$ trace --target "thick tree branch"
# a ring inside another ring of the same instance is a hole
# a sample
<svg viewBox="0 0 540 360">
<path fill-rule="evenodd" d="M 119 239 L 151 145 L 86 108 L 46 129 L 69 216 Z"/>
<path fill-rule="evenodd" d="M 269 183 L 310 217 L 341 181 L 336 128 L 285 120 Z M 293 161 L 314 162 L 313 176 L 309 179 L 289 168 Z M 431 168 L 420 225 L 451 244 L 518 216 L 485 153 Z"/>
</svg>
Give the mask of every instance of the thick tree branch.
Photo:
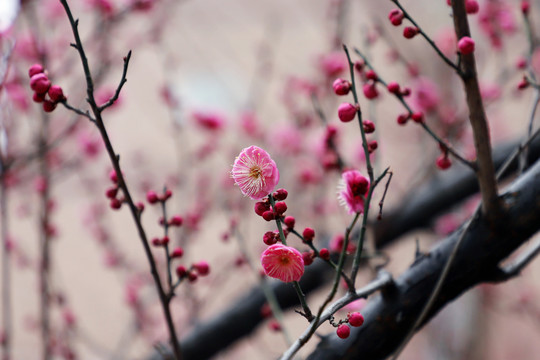
<svg viewBox="0 0 540 360">
<path fill-rule="evenodd" d="M 434 218 L 461 202 L 478 191 L 478 184 L 474 173 L 464 166 L 457 164 L 453 168 L 443 173 L 439 173 L 427 183 L 412 192 L 397 206 L 384 212 L 381 220 L 373 223 L 376 248 L 383 248 L 400 236 L 417 228 L 430 226 Z M 519 141 L 498 146 L 493 153 L 494 164 L 497 170 L 519 145 Z M 528 163 L 532 165 L 540 156 L 540 138 L 536 138 L 530 145 L 528 156 Z M 518 160 L 514 160 L 503 177 L 513 174 L 518 168 Z"/>
<path fill-rule="evenodd" d="M 308 360 L 367 359 L 384 359 L 393 352 L 403 339 L 411 325 L 415 321 L 430 295 L 442 269 L 463 229 L 463 227 L 447 238 L 428 254 L 421 257 L 401 276 L 396 281 L 395 292 L 375 297 L 364 309 L 365 324 L 361 328 L 353 330 L 349 339 L 343 340 L 332 334 L 324 337 Z M 424 324 L 447 304 L 472 287 L 484 282 L 493 282 L 502 280 L 499 264 L 540 229 L 540 162 L 537 162 L 529 171 L 512 185 L 502 198 L 507 213 L 504 220 L 497 229 L 493 228 L 483 214 L 473 220 L 448 275 L 444 285 Z"/>
</svg>

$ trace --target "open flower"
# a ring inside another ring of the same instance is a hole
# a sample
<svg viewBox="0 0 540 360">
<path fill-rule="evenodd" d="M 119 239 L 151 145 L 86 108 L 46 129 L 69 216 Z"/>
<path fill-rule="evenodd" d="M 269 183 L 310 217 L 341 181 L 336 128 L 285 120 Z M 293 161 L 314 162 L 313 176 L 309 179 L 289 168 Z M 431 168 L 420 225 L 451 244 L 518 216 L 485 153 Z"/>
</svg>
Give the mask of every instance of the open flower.
<svg viewBox="0 0 540 360">
<path fill-rule="evenodd" d="M 266 249 L 261 256 L 261 260 L 264 271 L 268 276 L 278 279 L 284 282 L 298 281 L 304 273 L 304 261 L 300 252 L 294 248 L 286 246 L 282 244 L 274 244 Z"/>
<path fill-rule="evenodd" d="M 362 213 L 364 209 L 364 201 L 369 189 L 369 179 L 365 177 L 357 170 L 350 170 L 342 173 L 342 177 L 339 185 L 338 186 L 338 198 L 341 204 L 345 206 L 350 214 L 357 213 Z"/>
<path fill-rule="evenodd" d="M 279 172 L 275 163 L 266 151 L 256 146 L 252 146 L 243 149 L 239 155 L 235 160 L 231 174 L 235 182 L 240 188 L 243 194 L 255 200 L 261 199 L 271 193 L 279 181 Z"/>
</svg>

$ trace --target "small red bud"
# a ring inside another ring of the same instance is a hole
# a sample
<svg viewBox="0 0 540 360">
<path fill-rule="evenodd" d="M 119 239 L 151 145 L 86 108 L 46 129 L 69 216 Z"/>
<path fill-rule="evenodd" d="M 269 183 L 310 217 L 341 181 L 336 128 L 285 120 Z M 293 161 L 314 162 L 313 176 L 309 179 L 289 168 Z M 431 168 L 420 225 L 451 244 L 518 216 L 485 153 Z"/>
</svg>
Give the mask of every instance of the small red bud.
<svg viewBox="0 0 540 360">
<path fill-rule="evenodd" d="M 337 328 L 336 332 L 339 338 L 344 339 L 348 338 L 350 334 L 350 327 L 346 324 L 342 324 Z"/>
<path fill-rule="evenodd" d="M 349 122 L 353 120 L 356 114 L 357 110 L 357 108 L 353 105 L 349 103 L 342 103 L 338 108 L 338 116 L 341 122 Z"/>
<path fill-rule="evenodd" d="M 521 3 L 521 10 L 524 15 L 527 15 L 529 13 L 530 9 L 530 2 L 527 0 L 523 0 Z"/>
<path fill-rule="evenodd" d="M 278 238 L 276 233 L 272 231 L 267 231 L 263 236 L 263 242 L 267 245 L 272 245 L 278 242 Z"/>
<path fill-rule="evenodd" d="M 34 64 L 29 68 L 29 72 L 28 73 L 30 78 L 37 74 L 45 72 L 44 71 L 44 69 L 42 65 L 40 64 Z"/>
<path fill-rule="evenodd" d="M 33 97 L 33 101 L 37 103 L 42 103 L 45 99 L 45 94 L 39 94 L 35 92 L 34 91 Z"/>
<path fill-rule="evenodd" d="M 284 218 L 284 222 L 287 227 L 287 228 L 292 229 L 294 228 L 295 222 L 295 218 L 292 216 L 288 216 Z"/>
<path fill-rule="evenodd" d="M 330 253 L 328 249 L 326 248 L 321 248 L 319 252 L 319 257 L 324 260 L 329 260 L 330 258 Z"/>
<path fill-rule="evenodd" d="M 365 75 L 368 80 L 372 80 L 374 81 L 378 80 L 378 77 L 374 70 L 370 69 L 371 70 L 366 71 Z"/>
<path fill-rule="evenodd" d="M 262 216 L 264 220 L 269 221 L 274 220 L 275 218 L 273 211 L 270 210 L 263 212 Z"/>
<path fill-rule="evenodd" d="M 362 72 L 365 65 L 364 61 L 363 60 L 359 60 L 355 62 L 354 67 L 356 71 L 360 73 Z"/>
<path fill-rule="evenodd" d="M 193 265 L 193 266 L 198 273 L 199 275 L 204 276 L 208 275 L 210 271 L 210 267 L 208 263 L 205 261 L 201 261 L 197 263 Z"/>
<path fill-rule="evenodd" d="M 56 103 L 65 100 L 66 98 L 63 93 L 63 91 L 61 87 L 56 85 L 52 85 L 48 90 L 49 97 L 50 97 L 52 101 Z"/>
<path fill-rule="evenodd" d="M 157 195 L 154 191 L 148 191 L 146 195 L 147 200 L 150 204 L 154 204 L 158 202 L 159 200 L 158 196 Z"/>
<path fill-rule="evenodd" d="M 404 17 L 404 15 L 402 11 L 398 9 L 394 9 L 389 12 L 388 17 L 393 26 L 397 26 L 401 25 Z"/>
<path fill-rule="evenodd" d="M 529 85 L 530 85 L 528 80 L 524 77 L 518 84 L 517 88 L 520 90 L 526 89 Z"/>
<path fill-rule="evenodd" d="M 51 85 L 51 83 L 46 74 L 42 73 L 38 73 L 38 74 L 33 75 L 30 80 L 30 86 L 32 90 L 39 94 L 43 94 L 47 93 L 48 90 Z"/>
<path fill-rule="evenodd" d="M 408 113 L 404 114 L 400 114 L 397 119 L 397 123 L 400 125 L 405 125 L 407 122 L 410 116 L 410 114 Z"/>
<path fill-rule="evenodd" d="M 164 245 L 162 246 L 168 245 L 169 241 L 170 243 L 170 238 L 168 236 L 164 236 L 161 240 L 161 245 Z"/>
<path fill-rule="evenodd" d="M 255 213 L 260 216 L 262 216 L 264 212 L 270 210 L 270 206 L 268 203 L 264 202 L 256 202 L 254 208 Z"/>
<path fill-rule="evenodd" d="M 459 40 L 458 45 L 459 52 L 465 55 L 473 53 L 475 49 L 475 43 L 473 39 L 467 36 L 464 36 Z"/>
<path fill-rule="evenodd" d="M 277 190 L 273 193 L 273 195 L 274 199 L 278 201 L 282 201 L 286 199 L 288 195 L 288 194 L 287 190 L 281 188 Z"/>
<path fill-rule="evenodd" d="M 173 226 L 181 226 L 183 222 L 183 218 L 179 215 L 174 215 L 170 220 L 169 224 Z"/>
<path fill-rule="evenodd" d="M 451 167 L 451 161 L 446 154 L 441 154 L 441 155 L 438 159 L 437 157 L 436 163 L 437 167 L 442 170 L 445 170 Z"/>
<path fill-rule="evenodd" d="M 347 80 L 339 78 L 333 82 L 333 90 L 335 94 L 340 96 L 348 94 L 351 88 L 351 83 Z"/>
<path fill-rule="evenodd" d="M 355 312 L 348 315 L 349 324 L 354 327 L 358 327 L 363 325 L 364 321 L 364 317 L 358 312 Z"/>
<path fill-rule="evenodd" d="M 277 215 L 281 215 L 285 213 L 287 209 L 287 206 L 285 202 L 284 201 L 280 201 L 280 202 L 275 203 L 275 207 L 274 208 Z"/>
<path fill-rule="evenodd" d="M 56 106 L 57 106 L 56 103 L 52 102 L 48 100 L 44 100 L 42 104 L 43 108 L 44 111 L 48 113 L 49 113 L 55 110 Z"/>
<path fill-rule="evenodd" d="M 475 0 L 466 0 L 465 2 L 465 6 L 467 14 L 474 14 L 478 13 L 479 9 L 479 5 L 477 1 Z"/>
<path fill-rule="evenodd" d="M 400 87 L 398 83 L 396 82 L 389 82 L 387 85 L 387 89 L 389 92 L 398 95 L 400 91 Z"/>
<path fill-rule="evenodd" d="M 363 90 L 364 96 L 368 99 L 374 99 L 378 97 L 378 93 L 375 82 L 371 81 L 365 84 L 364 83 Z"/>
<path fill-rule="evenodd" d="M 180 278 L 184 277 L 187 273 L 187 271 L 185 267 L 181 265 L 179 265 L 176 269 L 176 273 L 179 278 Z"/>
<path fill-rule="evenodd" d="M 168 189 L 164 192 L 164 193 L 161 198 L 162 201 L 165 201 L 172 197 L 172 191 Z"/>
<path fill-rule="evenodd" d="M 109 178 L 113 183 L 117 183 L 118 181 L 118 177 L 115 170 L 113 169 L 112 169 L 109 174 Z"/>
<path fill-rule="evenodd" d="M 375 125 L 372 121 L 365 119 L 367 120 L 363 120 L 363 128 L 365 133 L 368 134 L 373 133 L 375 130 Z"/>
<path fill-rule="evenodd" d="M 172 251 L 171 256 L 173 258 L 178 258 L 182 257 L 184 252 L 183 248 L 179 247 L 177 247 Z"/>
<path fill-rule="evenodd" d="M 110 202 L 110 207 L 115 210 L 121 209 L 122 203 L 119 199 L 113 198 Z"/>
<path fill-rule="evenodd" d="M 118 188 L 116 187 L 112 187 L 108 189 L 107 188 L 106 193 L 105 192 L 107 198 L 111 199 L 115 198 L 118 192 Z"/>
<path fill-rule="evenodd" d="M 144 203 L 140 202 L 139 201 L 136 205 L 136 206 L 139 211 L 140 212 L 144 211 L 145 206 Z"/>
<path fill-rule="evenodd" d="M 197 273 L 193 272 L 194 271 L 189 271 L 187 275 L 188 275 L 188 278 L 189 282 L 194 282 L 196 281 L 198 277 Z"/>
<path fill-rule="evenodd" d="M 411 116 L 412 120 L 416 122 L 417 123 L 423 123 L 424 121 L 424 114 L 421 112 L 414 112 Z"/>
<path fill-rule="evenodd" d="M 378 144 L 376 140 L 371 140 L 373 141 L 368 142 L 368 152 L 371 153 L 377 149 L 378 148 Z"/>
<path fill-rule="evenodd" d="M 311 242 L 313 239 L 315 235 L 315 233 L 313 229 L 308 227 L 309 228 L 305 228 L 303 232 L 303 237 L 305 242 Z"/>
<path fill-rule="evenodd" d="M 403 36 L 407 39 L 411 39 L 416 36 L 419 32 L 418 28 L 414 27 L 405 27 L 403 31 Z"/>
<path fill-rule="evenodd" d="M 313 252 L 311 251 L 307 252 L 302 253 L 302 256 L 304 263 L 305 266 L 308 266 L 312 264 L 314 259 Z"/>
</svg>

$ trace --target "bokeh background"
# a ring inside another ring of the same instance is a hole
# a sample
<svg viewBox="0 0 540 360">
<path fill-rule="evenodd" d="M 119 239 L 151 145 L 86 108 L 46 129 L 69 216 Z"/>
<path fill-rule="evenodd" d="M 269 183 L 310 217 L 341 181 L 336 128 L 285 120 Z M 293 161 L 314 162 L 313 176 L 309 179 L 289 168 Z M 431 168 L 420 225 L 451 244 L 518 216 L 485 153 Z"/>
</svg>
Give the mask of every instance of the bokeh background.
<svg viewBox="0 0 540 360">
<path fill-rule="evenodd" d="M 356 1 L 213 0 L 155 1 L 92 0 L 71 2 L 97 83 L 97 95 L 106 100 L 114 90 L 122 72 L 122 57 L 133 50 L 127 82 L 117 103 L 104 116 L 127 180 L 137 200 L 144 201 L 147 190 L 161 191 L 164 186 L 173 191 L 167 212 L 183 216 L 184 226 L 172 230 L 171 240 L 185 249 L 182 265 L 206 259 L 211 267 L 210 276 L 179 286 L 172 308 L 180 336 L 231 306 L 240 295 L 259 283 L 259 268 L 250 269 L 245 256 L 258 265 L 263 233 L 274 228 L 252 212 L 253 202 L 232 185 L 228 170 L 242 148 L 254 144 L 269 150 L 282 174 L 280 185 L 289 191 L 288 214 L 296 216 L 298 227 L 313 227 L 321 243 L 342 233 L 351 218 L 335 199 L 340 174 L 323 143 L 328 125 L 336 127 L 339 152 L 348 166 L 366 171 L 356 123 L 340 124 L 336 110 L 341 100 L 331 92 L 331 82 L 344 72 L 342 42 L 367 54 L 382 79 L 396 81 L 414 90 L 410 100 L 416 107 L 433 100 L 427 121 L 468 157 L 474 156 L 461 84 L 422 38 L 403 39 L 402 28 L 392 27 L 386 18 L 392 2 Z M 84 79 L 65 13 L 57 0 L 25 0 L 14 26 L 0 36 L 7 72 L 0 93 L 3 159 L 18 159 L 9 175 L 7 196 L 9 236 L 11 314 L 13 319 L 13 359 L 40 359 L 39 308 L 40 171 L 38 159 L 25 159 L 36 150 L 43 124 L 48 123 L 47 143 L 60 139 L 46 156 L 50 171 L 51 213 L 51 314 L 53 334 L 57 342 L 56 360 L 76 354 L 77 359 L 145 359 L 167 335 L 140 241 L 127 209 L 112 211 L 105 196 L 111 167 L 94 125 L 61 107 L 45 116 L 39 104 L 32 103 L 26 72 L 31 63 L 43 62 L 53 83 L 61 85 L 71 104 L 86 109 Z M 401 359 L 537 359 L 540 316 L 538 304 L 538 262 L 532 263 L 519 278 L 505 284 L 475 288 L 445 310 L 411 341 Z M 525 136 L 533 99 L 532 91 L 516 91 L 524 72 L 515 64 L 528 55 L 528 43 L 518 1 L 480 1 L 480 13 L 469 16 L 477 46 L 479 70 L 495 145 Z M 376 122 L 379 147 L 374 156 L 377 172 L 389 166 L 394 174 L 384 207 L 395 208 L 433 176 L 441 174 L 434 163 L 440 152 L 435 142 L 413 124 L 397 125 L 396 118 L 404 109 L 382 87 L 377 101 L 360 100 L 365 116 Z M 433 220 L 433 227 L 407 234 L 382 251 L 391 259 L 385 268 L 397 276 L 413 262 L 416 240 L 425 251 L 469 216 L 478 198 L 471 198 Z M 404 1 L 403 5 L 449 57 L 455 58 L 451 11 L 444 0 L 434 1 Z M 274 359 L 287 348 L 281 332 L 272 330 L 266 321 L 251 335 L 215 357 L 219 359 Z M 146 204 L 143 219 L 149 237 L 162 236 L 159 208 Z M 305 324 L 301 317 L 290 312 L 284 322 L 294 338 L 303 331 Z M 324 298 L 327 288 L 308 298 L 315 308 Z M 373 264 L 362 271 L 361 278 L 366 284 L 374 273 Z M 324 123 L 315 112 L 312 93 L 326 117 Z M 308 354 L 318 342 L 314 338 L 300 354 Z M 322 326 L 320 334 L 334 331 L 331 326 Z M 161 249 L 153 249 L 158 259 L 163 263 Z M 369 233 L 367 249 L 374 251 Z M 537 18 L 534 3 L 531 19 Z M 377 191 L 374 205 L 383 193 Z"/>
</svg>

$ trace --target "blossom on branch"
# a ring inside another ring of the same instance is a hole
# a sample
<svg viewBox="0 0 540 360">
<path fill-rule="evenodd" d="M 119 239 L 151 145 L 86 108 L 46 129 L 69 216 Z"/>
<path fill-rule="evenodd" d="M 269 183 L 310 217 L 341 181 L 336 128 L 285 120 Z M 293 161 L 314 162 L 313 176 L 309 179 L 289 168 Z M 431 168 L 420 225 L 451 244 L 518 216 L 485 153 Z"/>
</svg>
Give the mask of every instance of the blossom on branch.
<svg viewBox="0 0 540 360">
<path fill-rule="evenodd" d="M 279 172 L 275 163 L 266 151 L 256 146 L 252 146 L 243 149 L 239 155 L 235 160 L 231 174 L 232 177 L 244 195 L 256 200 L 262 199 L 273 191 L 279 180 Z"/>
<path fill-rule="evenodd" d="M 364 209 L 364 201 L 369 189 L 369 179 L 365 177 L 357 170 L 349 170 L 342 173 L 342 177 L 338 186 L 338 199 L 341 205 L 345 206 L 350 214 L 357 213 L 362 213 Z"/>
<path fill-rule="evenodd" d="M 280 244 L 274 244 L 266 249 L 261 256 L 261 261 L 265 274 L 273 278 L 286 282 L 298 281 L 304 273 L 304 261 L 300 252 L 294 248 Z"/>
</svg>

